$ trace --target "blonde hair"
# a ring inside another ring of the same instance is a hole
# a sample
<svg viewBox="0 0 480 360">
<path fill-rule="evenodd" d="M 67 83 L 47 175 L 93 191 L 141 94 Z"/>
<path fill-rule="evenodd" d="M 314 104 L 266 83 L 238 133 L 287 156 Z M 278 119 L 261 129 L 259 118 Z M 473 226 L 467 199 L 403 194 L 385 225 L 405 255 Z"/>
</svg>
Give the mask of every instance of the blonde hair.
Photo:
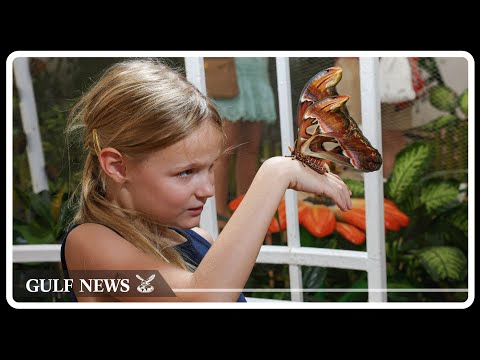
<svg viewBox="0 0 480 360">
<path fill-rule="evenodd" d="M 94 223 L 101 224 L 113 229 L 140 250 L 186 269 L 193 270 L 172 245 L 172 241 L 179 243 L 186 240 L 173 230 L 138 212 L 117 207 L 105 198 L 107 185 L 106 176 L 99 163 L 97 155 L 101 148 L 112 147 L 128 157 L 139 158 L 167 147 L 183 139 L 200 127 L 203 122 L 210 121 L 223 133 L 222 120 L 210 99 L 204 95 L 178 72 L 155 59 L 135 59 L 117 63 L 107 69 L 97 82 L 85 93 L 71 111 L 66 130 L 67 142 L 70 135 L 77 130 L 83 130 L 83 145 L 86 155 L 78 199 L 78 207 L 71 224 Z"/>
</svg>

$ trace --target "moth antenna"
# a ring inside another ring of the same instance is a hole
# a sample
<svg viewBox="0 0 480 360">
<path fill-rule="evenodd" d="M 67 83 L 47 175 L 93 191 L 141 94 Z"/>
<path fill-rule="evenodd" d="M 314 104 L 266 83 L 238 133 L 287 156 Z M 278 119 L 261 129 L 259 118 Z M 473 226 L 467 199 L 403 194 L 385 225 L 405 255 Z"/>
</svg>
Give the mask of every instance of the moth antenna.
<svg viewBox="0 0 480 360">
<path fill-rule="evenodd" d="M 294 154 L 293 155 L 294 151 L 289 145 L 288 148 L 291 153 L 291 155 L 285 155 L 285 157 L 292 157 L 290 158 L 295 159 L 295 155 Z"/>
</svg>

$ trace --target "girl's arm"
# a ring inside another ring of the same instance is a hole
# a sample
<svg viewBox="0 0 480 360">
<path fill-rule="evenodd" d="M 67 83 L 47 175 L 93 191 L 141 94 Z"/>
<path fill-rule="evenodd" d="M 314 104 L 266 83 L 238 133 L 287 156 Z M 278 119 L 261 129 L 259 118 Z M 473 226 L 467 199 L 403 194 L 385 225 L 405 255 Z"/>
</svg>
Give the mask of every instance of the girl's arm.
<svg viewBox="0 0 480 360">
<path fill-rule="evenodd" d="M 90 269 L 157 270 L 167 283 L 175 292 L 176 297 L 153 298 L 149 297 L 134 297 L 116 298 L 121 301 L 229 301 L 233 302 L 237 300 L 251 273 L 269 225 L 286 190 L 291 189 L 317 194 L 324 194 L 333 199 L 343 211 L 351 208 L 350 191 L 338 176 L 330 173 L 322 176 L 295 159 L 280 156 L 269 159 L 262 164 L 244 198 L 194 273 L 181 269 L 176 266 L 156 259 L 142 252 L 113 231 L 99 224 L 83 224 L 72 231 L 67 242 L 67 253 L 76 254 L 69 263 L 69 269 Z M 187 289 L 230 289 L 235 291 L 188 292 Z"/>
<path fill-rule="evenodd" d="M 238 292 L 210 293 L 198 294 L 199 296 L 213 299 L 207 301 L 236 301 L 242 289 L 246 283 L 255 264 L 256 259 L 268 228 L 281 200 L 288 188 L 318 194 L 324 194 L 332 198 L 343 211 L 351 208 L 350 191 L 339 177 L 330 173 L 322 176 L 299 162 L 286 157 L 274 157 L 266 161 L 259 169 L 248 191 L 239 206 L 235 211 L 214 244 L 205 256 L 194 274 L 194 288 L 240 289 Z"/>
</svg>

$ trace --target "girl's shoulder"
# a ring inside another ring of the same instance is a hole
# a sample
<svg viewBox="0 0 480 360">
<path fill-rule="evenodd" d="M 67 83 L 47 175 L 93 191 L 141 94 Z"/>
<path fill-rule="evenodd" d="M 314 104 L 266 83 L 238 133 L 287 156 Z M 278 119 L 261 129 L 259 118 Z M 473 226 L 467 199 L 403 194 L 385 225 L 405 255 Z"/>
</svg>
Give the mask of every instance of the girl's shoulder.
<svg viewBox="0 0 480 360">
<path fill-rule="evenodd" d="M 124 269 L 138 267 L 141 263 L 143 267 L 150 263 L 153 266 L 158 266 L 158 260 L 157 260 L 138 249 L 113 230 L 103 225 L 94 223 L 85 223 L 77 226 L 69 232 L 65 240 L 65 256 L 69 269 L 97 269 L 97 270 L 114 268 L 117 266 Z"/>
</svg>

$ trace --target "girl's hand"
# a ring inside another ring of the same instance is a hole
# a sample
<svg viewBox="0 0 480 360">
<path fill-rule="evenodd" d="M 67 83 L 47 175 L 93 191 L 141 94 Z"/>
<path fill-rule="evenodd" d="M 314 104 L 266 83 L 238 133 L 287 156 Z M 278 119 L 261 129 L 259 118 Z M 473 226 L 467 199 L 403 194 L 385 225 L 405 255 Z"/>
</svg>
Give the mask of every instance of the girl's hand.
<svg viewBox="0 0 480 360">
<path fill-rule="evenodd" d="M 277 171 L 275 173 L 286 176 L 288 180 L 288 188 L 296 190 L 319 195 L 323 194 L 331 198 L 341 210 L 346 211 L 352 209 L 352 203 L 350 197 L 352 193 L 338 175 L 329 172 L 322 175 L 316 172 L 309 167 L 296 160 L 286 157 L 279 156 L 268 159 L 263 165 L 275 167 Z"/>
</svg>

